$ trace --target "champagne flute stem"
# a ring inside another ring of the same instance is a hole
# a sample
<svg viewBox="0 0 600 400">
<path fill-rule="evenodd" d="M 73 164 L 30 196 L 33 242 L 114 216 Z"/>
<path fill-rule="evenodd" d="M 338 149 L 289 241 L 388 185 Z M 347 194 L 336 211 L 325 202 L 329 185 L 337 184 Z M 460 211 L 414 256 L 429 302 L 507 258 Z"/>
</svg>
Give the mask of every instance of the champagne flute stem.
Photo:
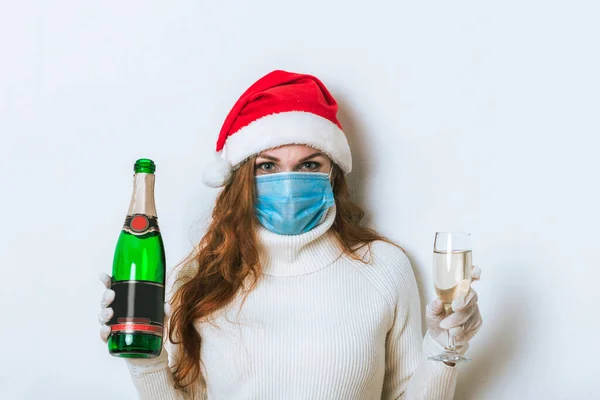
<svg viewBox="0 0 600 400">
<path fill-rule="evenodd" d="M 448 336 L 447 343 L 447 350 L 454 352 L 456 351 L 454 341 L 454 337 L 450 334 L 450 330 L 448 330 L 447 333 L 447 338 Z M 452 308 L 451 304 L 444 304 L 445 312 L 446 317 L 447 317 L 452 314 Z"/>
<path fill-rule="evenodd" d="M 448 339 L 447 350 L 454 352 L 456 351 L 454 341 L 454 337 L 451 335 L 449 331 L 448 332 Z"/>
</svg>

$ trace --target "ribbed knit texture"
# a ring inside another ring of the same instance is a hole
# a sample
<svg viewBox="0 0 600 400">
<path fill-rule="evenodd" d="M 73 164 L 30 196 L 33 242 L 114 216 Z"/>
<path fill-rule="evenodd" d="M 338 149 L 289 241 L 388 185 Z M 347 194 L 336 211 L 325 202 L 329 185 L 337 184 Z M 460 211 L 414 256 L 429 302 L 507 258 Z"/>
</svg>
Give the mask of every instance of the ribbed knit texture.
<svg viewBox="0 0 600 400">
<path fill-rule="evenodd" d="M 267 399 L 293 400 L 298 399 L 322 400 L 423 399 L 441 400 L 453 398 L 456 381 L 457 369 L 438 362 L 426 360 L 422 345 L 431 350 L 431 337 L 424 341 L 421 332 L 421 312 L 417 286 L 409 260 L 399 248 L 381 241 L 372 242 L 371 252 L 361 251 L 368 264 L 343 256 L 330 228 L 335 218 L 336 206 L 328 210 L 325 220 L 311 231 L 295 236 L 278 235 L 260 227 L 258 231 L 264 275 L 241 307 L 242 291 L 230 306 L 215 315 L 215 326 L 204 322 L 196 326 L 203 340 L 201 353 L 206 389 L 201 391 L 201 397 L 208 400 Z M 142 399 L 178 399 L 166 364 L 163 370 L 145 373 L 139 368 L 131 375 Z"/>
</svg>

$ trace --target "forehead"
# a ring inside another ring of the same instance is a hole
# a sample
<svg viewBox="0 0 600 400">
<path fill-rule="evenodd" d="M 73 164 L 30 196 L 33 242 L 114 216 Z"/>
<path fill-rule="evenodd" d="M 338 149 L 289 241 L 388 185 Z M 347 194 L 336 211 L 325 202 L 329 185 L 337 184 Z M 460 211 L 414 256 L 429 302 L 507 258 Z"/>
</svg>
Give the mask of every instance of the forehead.
<svg viewBox="0 0 600 400">
<path fill-rule="evenodd" d="M 300 158 L 309 156 L 320 151 L 312 147 L 306 145 L 296 144 L 291 144 L 265 150 L 259 153 L 258 156 L 263 155 L 268 155 L 273 156 L 279 158 Z"/>
</svg>

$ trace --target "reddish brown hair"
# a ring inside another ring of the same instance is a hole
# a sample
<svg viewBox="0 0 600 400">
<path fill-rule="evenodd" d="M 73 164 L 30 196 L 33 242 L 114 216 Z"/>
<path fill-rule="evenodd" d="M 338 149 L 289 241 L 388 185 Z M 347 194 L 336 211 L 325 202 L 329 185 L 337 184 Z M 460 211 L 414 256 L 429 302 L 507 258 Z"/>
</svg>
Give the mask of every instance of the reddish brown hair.
<svg viewBox="0 0 600 400">
<path fill-rule="evenodd" d="M 200 351 L 202 340 L 193 322 L 207 321 L 212 313 L 228 305 L 234 298 L 246 278 L 251 278 L 251 289 L 255 288 L 262 273 L 259 259 L 255 226 L 259 223 L 255 216 L 254 203 L 255 198 L 254 185 L 256 156 L 249 159 L 234 171 L 230 183 L 222 189 L 217 198 L 212 214 L 212 221 L 196 249 L 181 265 L 196 265 L 192 272 L 179 274 L 171 302 L 173 311 L 169 323 L 169 340 L 180 348 L 179 355 L 172 371 L 174 386 L 194 398 L 193 383 L 203 382 L 200 367 Z M 332 174 L 336 211 L 336 215 L 332 229 L 345 254 L 357 260 L 365 262 L 358 254 L 358 250 L 377 240 L 381 240 L 396 245 L 371 229 L 359 225 L 365 214 L 360 206 L 351 200 L 346 180 L 340 168 L 334 164 Z"/>
</svg>

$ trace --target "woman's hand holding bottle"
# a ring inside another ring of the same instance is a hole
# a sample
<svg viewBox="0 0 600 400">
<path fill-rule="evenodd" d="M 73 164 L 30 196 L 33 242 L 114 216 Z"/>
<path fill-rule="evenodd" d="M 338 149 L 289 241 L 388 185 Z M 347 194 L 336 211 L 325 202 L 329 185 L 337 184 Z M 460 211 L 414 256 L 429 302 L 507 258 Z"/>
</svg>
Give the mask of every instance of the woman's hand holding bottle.
<svg viewBox="0 0 600 400">
<path fill-rule="evenodd" d="M 100 279 L 105 287 L 101 302 L 101 310 L 97 317 L 101 325 L 100 332 L 100 338 L 106 344 L 110 335 L 111 329 L 107 324 L 113 316 L 113 310 L 110 306 L 115 297 L 115 292 L 110 288 L 111 284 L 111 277 L 105 273 L 100 273 Z M 151 372 L 165 368 L 168 362 L 168 354 L 165 345 L 167 337 L 167 330 L 165 329 L 163 336 L 163 346 L 159 356 L 152 358 L 127 358 L 125 359 L 129 366 L 130 370 L 134 373 Z M 164 311 L 165 318 L 164 323 L 165 327 L 170 313 L 170 308 L 167 302 L 165 302 Z"/>
</svg>

